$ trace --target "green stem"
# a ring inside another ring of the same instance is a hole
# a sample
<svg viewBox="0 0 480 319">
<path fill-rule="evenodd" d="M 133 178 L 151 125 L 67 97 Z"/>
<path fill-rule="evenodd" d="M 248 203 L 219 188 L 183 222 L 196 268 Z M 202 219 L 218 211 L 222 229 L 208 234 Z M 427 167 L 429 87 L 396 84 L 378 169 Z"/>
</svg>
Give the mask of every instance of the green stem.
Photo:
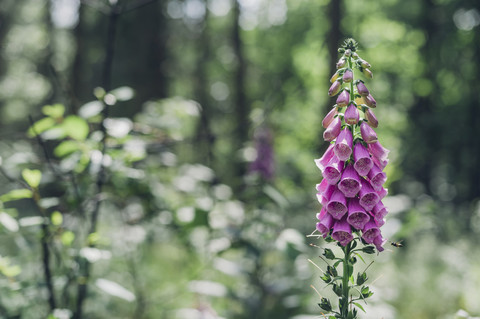
<svg viewBox="0 0 480 319">
<path fill-rule="evenodd" d="M 347 60 L 348 68 L 352 70 L 353 77 L 350 83 L 350 100 L 348 104 L 347 105 L 347 109 L 350 104 L 350 103 L 353 102 L 354 102 L 355 98 L 354 89 L 354 70 L 352 64 L 352 58 L 350 55 Z M 356 135 L 355 134 L 356 124 L 355 124 L 351 126 L 352 136 Z"/>
<path fill-rule="evenodd" d="M 350 289 L 349 285 L 349 281 L 350 273 L 349 275 L 350 262 L 349 262 L 352 249 L 351 242 L 346 245 L 346 246 L 342 248 L 344 252 L 344 257 L 342 261 L 343 265 L 343 272 L 342 283 L 343 295 L 341 299 L 340 309 L 341 317 L 343 319 L 347 319 L 348 313 L 349 297 Z"/>
</svg>

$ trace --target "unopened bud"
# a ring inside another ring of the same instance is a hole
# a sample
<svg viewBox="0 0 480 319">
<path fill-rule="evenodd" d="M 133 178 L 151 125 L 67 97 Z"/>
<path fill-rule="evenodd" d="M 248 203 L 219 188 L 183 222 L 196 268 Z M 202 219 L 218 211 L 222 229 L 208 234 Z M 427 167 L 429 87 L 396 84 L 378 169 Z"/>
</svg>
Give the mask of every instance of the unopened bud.
<svg viewBox="0 0 480 319">
<path fill-rule="evenodd" d="M 343 68 L 346 64 L 346 59 L 342 57 L 343 58 L 340 58 L 338 62 L 336 64 L 336 68 L 338 69 Z"/>
<path fill-rule="evenodd" d="M 334 107 L 325 117 L 322 122 L 322 126 L 325 128 L 329 128 L 328 127 L 332 121 L 333 121 L 335 116 L 338 112 L 336 107 Z"/>
<path fill-rule="evenodd" d="M 368 144 L 374 143 L 378 141 L 377 135 L 373 129 L 368 125 L 364 122 L 361 123 L 360 128 L 361 135 L 363 140 Z"/>
<path fill-rule="evenodd" d="M 370 107 L 372 108 L 376 108 L 376 103 L 377 105 L 376 101 L 371 94 L 368 94 L 368 95 L 364 97 L 365 104 Z"/>
<path fill-rule="evenodd" d="M 337 98 L 336 103 L 338 106 L 339 107 L 345 107 L 349 103 L 350 97 L 349 90 L 348 92 L 345 88 L 339 95 Z"/>
<path fill-rule="evenodd" d="M 363 68 L 363 74 L 368 78 L 373 78 L 373 73 L 367 68 Z"/>
<path fill-rule="evenodd" d="M 373 128 L 377 128 L 378 126 L 378 121 L 375 115 L 372 110 L 368 109 L 367 109 L 364 114 L 367 121 L 367 124 Z"/>
<path fill-rule="evenodd" d="M 330 96 L 335 96 L 340 91 L 341 87 L 341 83 L 339 81 L 335 81 L 331 86 L 329 89 L 328 94 Z"/>
<path fill-rule="evenodd" d="M 364 81 L 358 81 L 356 85 L 358 94 L 362 95 L 360 96 L 365 96 L 369 95 L 369 91 L 363 82 Z"/>
<path fill-rule="evenodd" d="M 324 140 L 329 142 L 334 140 L 340 133 L 341 129 L 341 119 L 338 117 L 336 117 L 330 124 L 326 130 L 324 131 L 323 136 Z"/>
<path fill-rule="evenodd" d="M 333 83 L 337 80 L 339 76 L 339 72 L 337 72 L 330 78 L 330 82 Z"/>
<path fill-rule="evenodd" d="M 362 67 L 365 68 L 370 68 L 371 66 L 368 62 L 362 59 L 359 59 L 359 61 Z"/>
<path fill-rule="evenodd" d="M 353 71 L 350 69 L 346 69 L 344 73 L 342 78 L 343 80 L 343 82 L 348 83 L 352 81 L 353 79 Z"/>
<path fill-rule="evenodd" d="M 350 57 L 352 53 L 353 52 L 349 49 L 346 49 L 344 54 L 346 57 Z"/>
<path fill-rule="evenodd" d="M 357 107 L 352 103 L 350 103 L 344 114 L 344 119 L 346 123 L 351 125 L 353 124 L 357 124 L 359 120 L 359 113 Z"/>
</svg>

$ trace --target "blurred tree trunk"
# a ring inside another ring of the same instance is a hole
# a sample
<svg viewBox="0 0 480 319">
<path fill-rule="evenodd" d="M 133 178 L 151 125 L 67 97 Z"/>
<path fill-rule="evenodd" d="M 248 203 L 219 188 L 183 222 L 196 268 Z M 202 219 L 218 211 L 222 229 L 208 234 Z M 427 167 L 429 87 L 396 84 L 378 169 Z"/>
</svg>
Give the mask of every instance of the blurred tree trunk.
<svg viewBox="0 0 480 319">
<path fill-rule="evenodd" d="M 215 139 L 211 129 L 211 120 L 213 115 L 211 101 L 209 100 L 207 67 L 210 60 L 211 53 L 210 42 L 210 37 L 208 24 L 209 16 L 209 10 L 207 9 L 204 17 L 198 28 L 201 30 L 197 40 L 197 60 L 195 64 L 194 77 L 194 95 L 201 108 L 200 119 L 197 129 L 196 140 L 195 146 L 197 149 L 196 153 L 199 160 L 207 166 L 212 166 L 213 158 L 213 150 Z M 205 0 L 204 6 L 208 8 L 208 0 Z"/>
<path fill-rule="evenodd" d="M 235 0 L 233 11 L 234 16 L 232 34 L 232 44 L 234 53 L 236 57 L 236 68 L 234 74 L 233 102 L 234 106 L 235 124 L 235 141 L 234 146 L 235 166 L 236 175 L 241 178 L 246 173 L 246 168 L 244 162 L 238 159 L 238 151 L 244 147 L 244 143 L 248 140 L 249 128 L 250 128 L 249 117 L 250 110 L 247 102 L 245 88 L 245 83 L 246 63 L 243 51 L 243 44 L 241 38 L 240 20 L 239 22 L 241 10 L 239 0 Z"/>
</svg>

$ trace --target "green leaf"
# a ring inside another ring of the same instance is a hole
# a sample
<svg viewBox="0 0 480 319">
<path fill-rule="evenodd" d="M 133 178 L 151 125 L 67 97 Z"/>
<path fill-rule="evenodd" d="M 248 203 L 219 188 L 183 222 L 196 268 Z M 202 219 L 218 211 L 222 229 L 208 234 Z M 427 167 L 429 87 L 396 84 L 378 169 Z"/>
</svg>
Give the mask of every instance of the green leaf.
<svg viewBox="0 0 480 319">
<path fill-rule="evenodd" d="M 12 232 L 16 232 L 19 230 L 19 226 L 17 220 L 8 214 L 4 212 L 0 212 L 0 223 L 7 229 Z"/>
<path fill-rule="evenodd" d="M 79 144 L 77 141 L 71 140 L 66 140 L 59 144 L 54 150 L 54 155 L 60 158 L 64 157 L 73 153 L 79 149 Z"/>
<path fill-rule="evenodd" d="M 51 216 L 51 221 L 54 226 L 60 226 L 63 222 L 63 218 L 62 214 L 58 211 L 54 211 Z"/>
<path fill-rule="evenodd" d="M 132 88 L 125 86 L 121 86 L 123 87 L 119 87 L 109 92 L 111 94 L 115 97 L 117 101 L 127 101 L 133 98 L 134 96 L 134 91 Z"/>
<path fill-rule="evenodd" d="M 33 194 L 31 190 L 27 189 L 16 189 L 0 196 L 0 200 L 4 202 L 17 200 L 29 198 L 32 198 Z"/>
<path fill-rule="evenodd" d="M 86 139 L 89 133 L 89 127 L 87 122 L 82 118 L 78 116 L 73 115 L 69 115 L 71 116 L 66 117 L 62 125 L 64 130 L 68 136 L 76 140 L 78 140 L 82 141 Z"/>
<path fill-rule="evenodd" d="M 54 119 L 49 117 L 45 117 L 37 121 L 28 129 L 27 134 L 30 137 L 34 137 L 39 134 L 40 134 L 45 131 L 54 127 L 56 123 Z"/>
<path fill-rule="evenodd" d="M 366 312 L 362 306 L 358 303 L 354 302 L 353 304 L 363 311 L 365 314 Z"/>
<path fill-rule="evenodd" d="M 66 231 L 62 233 L 61 237 L 61 241 L 64 246 L 70 246 L 73 242 L 75 238 L 75 234 L 73 232 L 69 231 Z"/>
<path fill-rule="evenodd" d="M 375 247 L 373 246 L 366 246 L 362 248 L 361 251 L 368 254 L 372 254 L 375 253 Z"/>
<path fill-rule="evenodd" d="M 102 102 L 98 101 L 91 101 L 81 106 L 79 110 L 78 111 L 79 116 L 80 116 L 85 119 L 88 119 L 93 117 L 101 113 L 104 108 L 104 104 Z"/>
<path fill-rule="evenodd" d="M 61 104 L 56 104 L 52 105 L 45 105 L 42 109 L 42 111 L 45 115 L 55 119 L 59 119 L 59 118 L 63 117 L 65 111 L 65 107 Z"/>
<path fill-rule="evenodd" d="M 29 186 L 35 189 L 36 187 L 37 189 L 39 185 L 41 180 L 42 174 L 43 173 L 39 170 L 35 170 L 25 169 L 21 173 L 23 178 Z"/>
<path fill-rule="evenodd" d="M 328 248 L 325 248 L 324 251 L 323 255 L 328 259 L 332 260 L 335 259 L 335 256 L 332 250 Z"/>
</svg>

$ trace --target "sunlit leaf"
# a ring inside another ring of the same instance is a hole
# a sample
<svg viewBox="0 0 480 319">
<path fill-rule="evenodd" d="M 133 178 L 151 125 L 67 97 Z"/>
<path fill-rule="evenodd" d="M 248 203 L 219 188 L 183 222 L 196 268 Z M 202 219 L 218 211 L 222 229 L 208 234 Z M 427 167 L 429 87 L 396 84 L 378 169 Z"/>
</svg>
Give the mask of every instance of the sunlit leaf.
<svg viewBox="0 0 480 319">
<path fill-rule="evenodd" d="M 91 101 L 81 106 L 79 110 L 78 111 L 79 116 L 86 119 L 93 117 L 101 113 L 104 107 L 103 103 L 99 101 Z"/>
<path fill-rule="evenodd" d="M 353 304 L 359 308 L 365 313 L 366 313 L 366 312 L 362 306 L 358 303 L 354 302 Z"/>
<path fill-rule="evenodd" d="M 133 124 L 131 120 L 127 118 L 109 118 L 104 120 L 104 125 L 107 130 L 107 133 L 111 136 L 117 138 L 122 138 L 126 136 L 131 130 L 133 128 Z"/>
<path fill-rule="evenodd" d="M 115 96 L 116 100 L 121 101 L 126 101 L 132 99 L 134 96 L 134 91 L 131 87 L 123 86 L 121 87 L 119 87 L 109 92 L 111 94 L 114 96 Z"/>
<path fill-rule="evenodd" d="M 22 176 L 23 178 L 30 187 L 34 188 L 38 188 L 39 185 L 41 180 L 42 174 L 40 170 L 35 170 L 26 169 L 22 170 Z"/>
<path fill-rule="evenodd" d="M 62 233 L 61 238 L 62 244 L 65 246 L 70 246 L 73 242 L 75 238 L 75 234 L 73 232 L 69 231 L 66 231 Z"/>
<path fill-rule="evenodd" d="M 1 212 L 0 215 L 0 223 L 8 230 L 12 232 L 16 232 L 19 230 L 19 226 L 17 221 L 13 217 L 8 214 L 4 212 Z"/>
<path fill-rule="evenodd" d="M 69 115 L 71 116 L 66 117 L 63 123 L 63 128 L 67 134 L 69 136 L 74 139 L 83 141 L 84 140 L 85 140 L 89 133 L 89 127 L 87 122 L 82 118 L 78 116 L 73 115 Z"/>
<path fill-rule="evenodd" d="M 47 130 L 52 128 L 56 123 L 54 119 L 49 117 L 45 117 L 37 121 L 29 128 L 27 133 L 29 137 L 33 137 Z"/>
<path fill-rule="evenodd" d="M 61 143 L 54 149 L 54 153 L 57 157 L 61 158 L 71 154 L 79 149 L 79 146 L 77 141 L 70 140 L 66 140 Z"/>
<path fill-rule="evenodd" d="M 9 201 L 17 200 L 21 199 L 32 198 L 33 193 L 32 192 L 31 190 L 27 189 L 16 189 L 0 196 L 0 200 L 4 202 Z"/>
<path fill-rule="evenodd" d="M 65 107 L 61 104 L 55 104 L 53 105 L 45 105 L 42 109 L 42 111 L 45 115 L 55 119 L 61 118 L 64 114 L 65 110 Z"/>
<path fill-rule="evenodd" d="M 58 226 L 62 224 L 63 222 L 63 218 L 62 214 L 58 211 L 54 211 L 51 216 L 51 221 L 53 225 Z"/>
<path fill-rule="evenodd" d="M 125 288 L 119 284 L 115 282 L 105 279 L 100 278 L 96 280 L 96 286 L 103 291 L 108 294 L 125 300 L 130 302 L 135 300 L 135 295 L 130 291 Z"/>
</svg>

